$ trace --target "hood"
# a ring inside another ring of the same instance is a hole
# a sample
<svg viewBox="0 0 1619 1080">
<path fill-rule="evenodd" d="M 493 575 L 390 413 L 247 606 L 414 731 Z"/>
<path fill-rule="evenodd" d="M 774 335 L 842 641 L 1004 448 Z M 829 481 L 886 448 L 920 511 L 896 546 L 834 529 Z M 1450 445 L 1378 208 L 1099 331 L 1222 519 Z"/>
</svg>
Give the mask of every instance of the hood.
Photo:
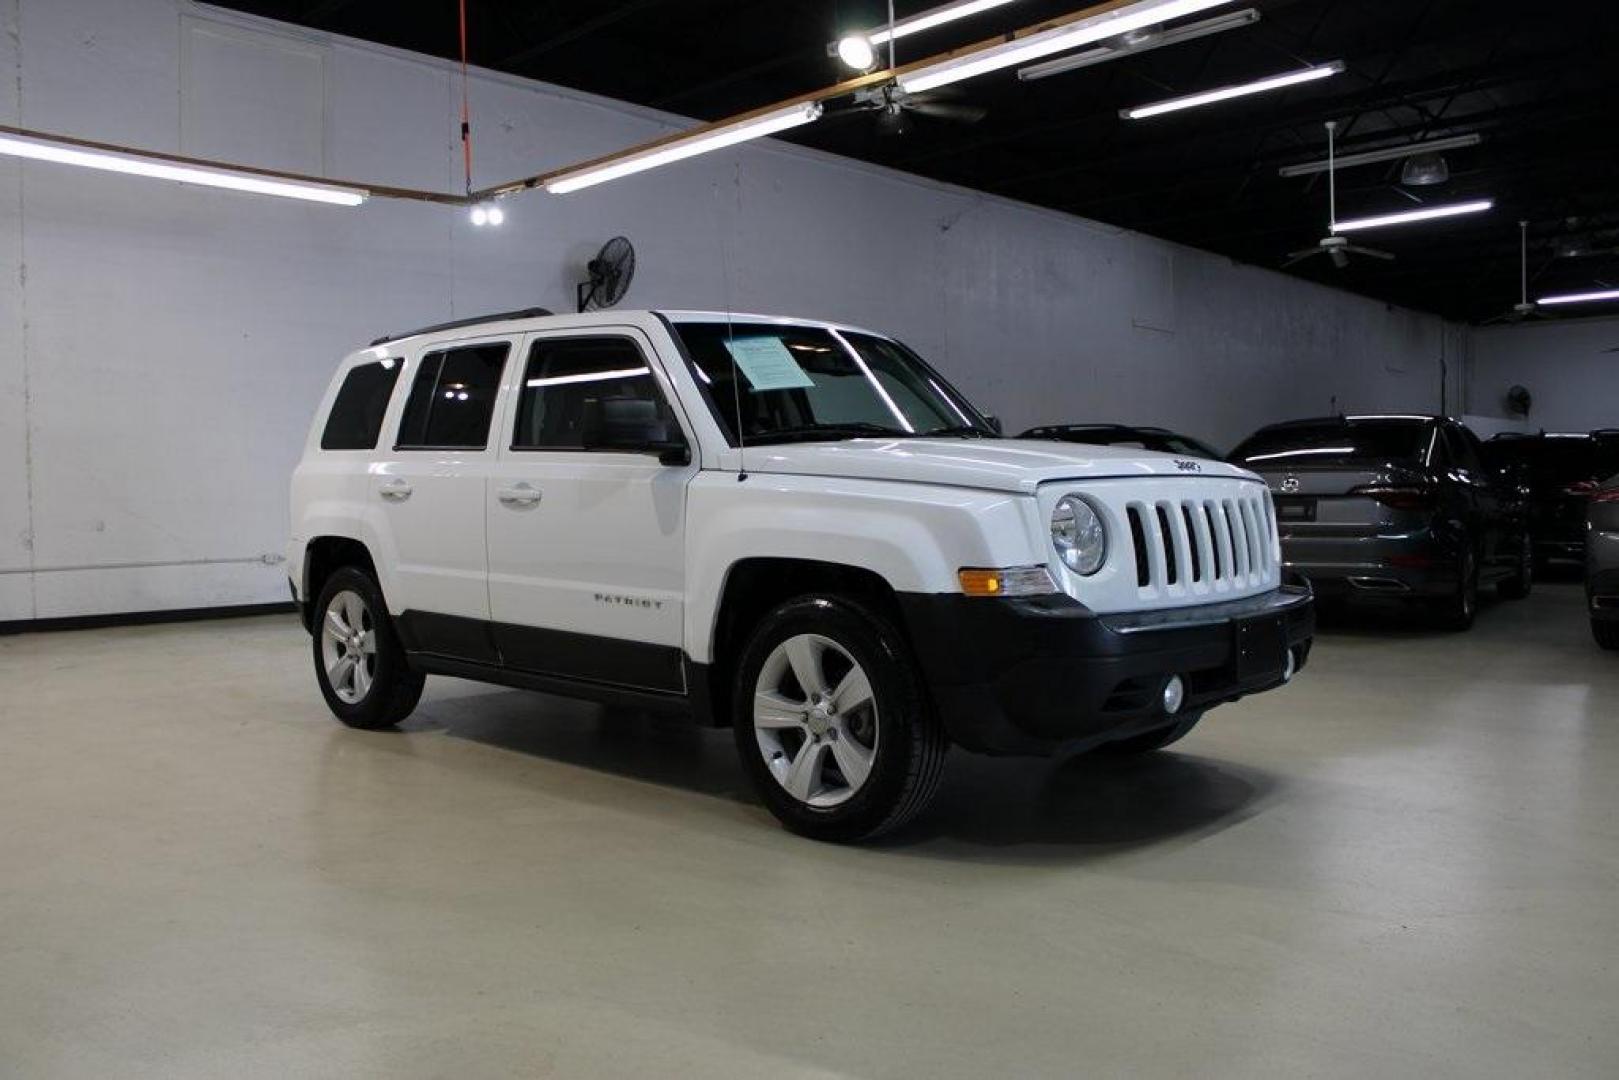
<svg viewBox="0 0 1619 1080">
<path fill-rule="evenodd" d="M 751 472 L 899 481 L 1033 494 L 1040 485 L 1050 481 L 1151 476 L 1257 478 L 1251 473 L 1225 463 L 1127 448 L 1058 443 L 1040 440 L 937 438 L 869 439 L 747 447 L 746 467 Z"/>
</svg>

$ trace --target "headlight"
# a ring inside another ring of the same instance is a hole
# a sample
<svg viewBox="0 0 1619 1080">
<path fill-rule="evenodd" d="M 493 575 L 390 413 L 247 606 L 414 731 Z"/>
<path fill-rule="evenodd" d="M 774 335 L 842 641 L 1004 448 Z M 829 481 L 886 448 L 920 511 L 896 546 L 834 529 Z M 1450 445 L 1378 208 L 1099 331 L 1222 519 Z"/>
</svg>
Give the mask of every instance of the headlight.
<svg viewBox="0 0 1619 1080">
<path fill-rule="evenodd" d="M 1070 569 L 1084 576 L 1095 574 L 1102 566 L 1106 557 L 1106 531 L 1100 518 L 1091 506 L 1079 496 L 1070 495 L 1064 497 L 1056 504 L 1051 521 L 1052 541 L 1062 561 Z"/>
</svg>

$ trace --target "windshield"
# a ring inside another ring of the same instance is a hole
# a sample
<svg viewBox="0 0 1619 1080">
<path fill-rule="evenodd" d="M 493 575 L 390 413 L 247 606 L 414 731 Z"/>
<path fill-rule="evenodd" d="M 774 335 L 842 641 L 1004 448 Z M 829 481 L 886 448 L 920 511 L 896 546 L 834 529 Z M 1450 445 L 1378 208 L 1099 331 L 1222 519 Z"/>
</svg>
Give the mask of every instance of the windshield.
<svg viewBox="0 0 1619 1080">
<path fill-rule="evenodd" d="M 1522 448 L 1522 456 L 1530 465 L 1534 484 L 1538 487 L 1551 487 L 1603 479 L 1619 470 L 1619 449 L 1613 440 L 1581 435 L 1572 436 L 1548 435 L 1535 439 L 1515 440 L 1529 445 Z"/>
<path fill-rule="evenodd" d="M 694 372 L 729 443 L 736 445 L 739 426 L 749 444 L 854 438 L 947 435 L 995 437 L 989 421 L 912 352 L 895 341 L 859 333 L 798 326 L 751 323 L 677 323 L 676 330 L 689 355 Z"/>
<path fill-rule="evenodd" d="M 1257 468 L 1299 468 L 1357 459 L 1396 462 L 1422 462 L 1432 437 L 1432 423 L 1407 420 L 1367 420 L 1363 421 L 1338 421 L 1280 426 L 1261 430 L 1238 447 L 1232 456 L 1232 462 Z"/>
</svg>

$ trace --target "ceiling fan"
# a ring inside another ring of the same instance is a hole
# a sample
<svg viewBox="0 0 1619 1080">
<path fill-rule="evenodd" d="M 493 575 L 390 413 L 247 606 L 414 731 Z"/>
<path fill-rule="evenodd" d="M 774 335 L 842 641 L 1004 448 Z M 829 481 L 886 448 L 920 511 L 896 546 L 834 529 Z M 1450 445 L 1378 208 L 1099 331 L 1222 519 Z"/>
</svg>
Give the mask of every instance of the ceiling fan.
<svg viewBox="0 0 1619 1080">
<path fill-rule="evenodd" d="M 1350 266 L 1351 256 L 1361 256 L 1387 261 L 1396 259 L 1392 253 L 1355 244 L 1345 237 L 1337 235 L 1335 134 L 1338 126 L 1336 121 L 1328 121 L 1326 125 L 1328 140 L 1329 234 L 1312 247 L 1290 253 L 1283 265 L 1285 269 L 1321 254 L 1330 258 L 1334 266 L 1341 270 Z"/>
<path fill-rule="evenodd" d="M 940 89 L 921 94 L 910 94 L 893 81 L 858 91 L 854 94 L 855 105 L 828 111 L 823 115 L 832 118 L 867 113 L 876 113 L 876 126 L 879 133 L 887 135 L 903 135 L 912 130 L 912 116 L 962 123 L 977 123 L 987 115 L 988 110 L 982 107 L 946 99 L 952 95 Z"/>
<path fill-rule="evenodd" d="M 1549 314 L 1541 309 L 1539 305 L 1528 298 L 1527 290 L 1528 272 L 1528 254 L 1527 233 L 1529 222 L 1522 219 L 1519 223 L 1520 231 L 1520 284 L 1521 288 L 1520 301 L 1507 311 L 1491 319 L 1485 321 L 1482 325 L 1491 325 L 1503 323 L 1515 324 L 1527 318 L 1551 318 Z"/>
</svg>

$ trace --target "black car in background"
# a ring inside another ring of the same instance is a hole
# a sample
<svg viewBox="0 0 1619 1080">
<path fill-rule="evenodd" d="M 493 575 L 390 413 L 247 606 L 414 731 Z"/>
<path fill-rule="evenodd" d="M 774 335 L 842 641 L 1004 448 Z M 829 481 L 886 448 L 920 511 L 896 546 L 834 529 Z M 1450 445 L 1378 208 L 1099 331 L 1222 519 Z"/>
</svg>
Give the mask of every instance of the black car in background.
<svg viewBox="0 0 1619 1080">
<path fill-rule="evenodd" d="M 1473 622 L 1481 585 L 1492 584 L 1508 599 L 1528 595 L 1533 563 L 1522 491 L 1507 475 L 1484 464 L 1482 444 L 1466 426 L 1449 418 L 1414 415 L 1375 415 L 1301 420 L 1265 427 L 1243 442 L 1228 460 L 1265 477 L 1275 503 L 1285 567 L 1309 578 L 1321 597 L 1370 596 L 1410 599 L 1429 605 L 1447 626 L 1464 630 Z"/>
<path fill-rule="evenodd" d="M 1203 442 L 1159 427 L 1141 427 L 1111 424 L 1071 424 L 1036 427 L 1024 432 L 1019 438 L 1051 440 L 1090 445 L 1123 446 L 1210 460 L 1222 460 L 1223 455 Z"/>
<path fill-rule="evenodd" d="M 1530 526 L 1537 559 L 1542 565 L 1551 560 L 1584 560 L 1588 501 L 1595 490 L 1608 477 L 1619 472 L 1619 430 L 1582 433 L 1502 434 L 1486 443 L 1486 460 L 1501 468 L 1518 468 L 1525 476 L 1531 493 Z"/>
<path fill-rule="evenodd" d="M 1586 588 L 1593 636 L 1603 649 L 1619 650 L 1619 475 L 1615 475 L 1591 492 L 1588 505 L 1586 558 L 1587 562 Z"/>
</svg>

